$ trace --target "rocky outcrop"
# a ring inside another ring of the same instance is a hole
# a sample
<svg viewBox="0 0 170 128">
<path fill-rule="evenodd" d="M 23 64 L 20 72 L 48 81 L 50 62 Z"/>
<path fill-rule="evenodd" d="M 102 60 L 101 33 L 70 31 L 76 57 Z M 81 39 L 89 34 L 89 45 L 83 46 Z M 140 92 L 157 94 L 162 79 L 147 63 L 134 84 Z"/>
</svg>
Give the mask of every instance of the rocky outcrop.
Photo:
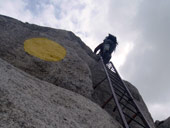
<svg viewBox="0 0 170 128">
<path fill-rule="evenodd" d="M 82 41 L 71 32 L 66 31 L 62 30 L 53 29 L 45 27 L 41 27 L 36 25 L 32 25 L 27 23 L 25 24 L 14 19 L 2 16 L 0 18 L 0 45 L 1 43 L 0 52 L 0 57 L 16 67 L 42 80 L 46 81 L 73 91 L 83 95 L 90 98 L 93 90 L 92 87 L 91 73 L 88 65 L 92 65 L 95 61 L 86 53 L 89 49 L 85 45 Z M 62 61 L 56 62 L 50 62 L 42 60 L 36 57 L 32 56 L 28 54 L 24 51 L 24 41 L 31 38 L 35 38 L 36 37 L 44 37 L 54 41 L 62 45 L 66 49 L 67 53 L 66 57 Z M 86 52 L 83 48 L 86 47 Z"/>
<path fill-rule="evenodd" d="M 105 128 L 103 127 L 112 128 L 122 128 L 117 122 L 113 120 L 109 114 L 102 109 L 96 104 L 78 94 L 65 89 L 61 88 L 49 83 L 42 81 L 23 72 L 19 70 L 7 63 L 0 59 L 0 73 L 1 71 L 0 80 L 0 123 L 0 127 L 3 128 Z"/>
<path fill-rule="evenodd" d="M 170 117 L 168 118 L 167 119 L 162 121 L 158 121 L 158 120 L 155 122 L 156 128 L 170 128 Z"/>
<path fill-rule="evenodd" d="M 0 60 L 1 67 L 0 68 L 1 72 L 0 79 L 0 100 L 2 101 L 0 104 L 0 113 L 4 114 L 0 118 L 2 119 L 0 123 L 3 127 L 34 127 L 38 128 L 41 127 L 59 127 L 67 128 L 76 127 L 80 128 L 93 127 L 112 127 L 116 128 L 120 127 L 116 120 L 119 120 L 117 113 L 112 113 L 114 102 L 110 102 L 106 107 L 106 111 L 98 107 L 105 102 L 111 94 L 107 85 L 107 81 L 104 82 L 94 91 L 93 86 L 106 76 L 100 62 L 97 62 L 98 58 L 81 40 L 79 37 L 75 36 L 72 32 L 68 31 L 39 26 L 27 23 L 23 23 L 17 20 L 4 16 L 0 16 L 0 58 L 4 60 Z M 54 62 L 42 60 L 38 57 L 30 55 L 24 48 L 24 41 L 30 39 L 39 37 L 51 40 L 62 46 L 66 49 L 66 56 L 62 60 Z M 154 124 L 151 116 L 137 89 L 127 81 L 125 81 L 136 101 L 141 108 L 144 114 L 151 125 L 154 128 Z M 140 128 L 140 127 L 134 124 L 134 128 Z"/>
</svg>

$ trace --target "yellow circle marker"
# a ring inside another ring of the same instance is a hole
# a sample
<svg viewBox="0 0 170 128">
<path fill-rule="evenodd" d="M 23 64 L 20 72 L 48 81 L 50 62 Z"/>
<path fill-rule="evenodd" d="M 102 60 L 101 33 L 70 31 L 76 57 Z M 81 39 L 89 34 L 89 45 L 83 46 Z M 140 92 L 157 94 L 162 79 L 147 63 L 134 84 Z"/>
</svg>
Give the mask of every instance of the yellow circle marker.
<svg viewBox="0 0 170 128">
<path fill-rule="evenodd" d="M 66 55 L 66 51 L 64 47 L 63 47 L 57 43 L 53 41 L 46 38 L 33 38 L 26 40 L 24 43 L 24 50 L 31 55 L 32 55 L 46 61 L 59 61 L 63 59 Z"/>
</svg>

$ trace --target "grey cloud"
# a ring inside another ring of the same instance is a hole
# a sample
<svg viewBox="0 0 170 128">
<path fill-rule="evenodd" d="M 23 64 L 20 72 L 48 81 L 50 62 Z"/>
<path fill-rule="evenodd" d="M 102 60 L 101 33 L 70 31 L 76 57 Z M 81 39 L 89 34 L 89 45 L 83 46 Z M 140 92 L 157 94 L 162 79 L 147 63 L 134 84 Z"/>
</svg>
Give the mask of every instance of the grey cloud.
<svg viewBox="0 0 170 128">
<path fill-rule="evenodd" d="M 148 104 L 156 103 L 161 104 L 169 102 L 170 93 L 170 89 L 169 85 L 170 81 L 170 49 L 169 51 L 170 45 L 170 39 L 169 35 L 170 31 L 170 17 L 169 13 L 170 1 L 166 0 L 162 1 L 156 0 L 149 1 L 142 1 L 139 6 L 137 14 L 134 20 L 134 29 L 136 29 L 139 35 L 136 41 L 134 49 L 130 53 L 127 58 L 125 64 L 121 67 L 121 72 L 125 78 L 131 81 L 139 88 Z"/>
<path fill-rule="evenodd" d="M 132 35 L 133 38 L 133 35 L 132 31 L 134 31 L 133 24 L 134 16 L 136 15 L 136 11 L 139 3 L 139 1 L 133 0 L 120 0 L 122 1 L 116 0 L 110 0 L 109 9 L 108 18 L 108 22 L 110 25 L 112 29 L 112 32 L 117 33 L 115 34 L 120 35 L 122 36 L 119 38 L 124 38 L 124 40 L 129 40 Z"/>
</svg>

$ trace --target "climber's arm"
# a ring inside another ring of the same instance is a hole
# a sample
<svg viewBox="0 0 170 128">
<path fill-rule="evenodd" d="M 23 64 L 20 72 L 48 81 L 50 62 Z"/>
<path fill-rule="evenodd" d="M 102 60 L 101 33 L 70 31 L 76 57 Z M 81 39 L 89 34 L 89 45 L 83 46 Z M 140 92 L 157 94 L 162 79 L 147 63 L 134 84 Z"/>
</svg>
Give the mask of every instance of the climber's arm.
<svg viewBox="0 0 170 128">
<path fill-rule="evenodd" d="M 94 52 L 96 54 L 99 49 L 101 49 L 103 44 L 98 45 L 95 49 Z"/>
</svg>

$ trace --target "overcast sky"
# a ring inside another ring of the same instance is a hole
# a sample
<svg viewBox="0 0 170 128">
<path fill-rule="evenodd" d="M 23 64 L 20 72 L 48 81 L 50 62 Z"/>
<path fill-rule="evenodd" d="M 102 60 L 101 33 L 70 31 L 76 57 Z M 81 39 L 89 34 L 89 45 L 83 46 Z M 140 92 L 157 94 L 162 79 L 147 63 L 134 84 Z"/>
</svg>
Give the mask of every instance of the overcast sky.
<svg viewBox="0 0 170 128">
<path fill-rule="evenodd" d="M 130 82 L 137 87 L 145 101 L 155 121 L 156 120 L 163 120 L 170 116 L 170 99 L 169 101 L 170 93 L 170 54 L 169 50 L 170 46 L 170 0 L 0 0 L 0 14 L 6 15 L 18 19 L 22 21 L 50 27 L 72 31 L 77 35 L 93 50 L 98 44 L 102 42 L 105 37 L 109 33 L 114 34 L 118 39 L 119 44 L 116 51 L 111 58 L 113 62 L 118 69 L 122 77 Z"/>
</svg>

